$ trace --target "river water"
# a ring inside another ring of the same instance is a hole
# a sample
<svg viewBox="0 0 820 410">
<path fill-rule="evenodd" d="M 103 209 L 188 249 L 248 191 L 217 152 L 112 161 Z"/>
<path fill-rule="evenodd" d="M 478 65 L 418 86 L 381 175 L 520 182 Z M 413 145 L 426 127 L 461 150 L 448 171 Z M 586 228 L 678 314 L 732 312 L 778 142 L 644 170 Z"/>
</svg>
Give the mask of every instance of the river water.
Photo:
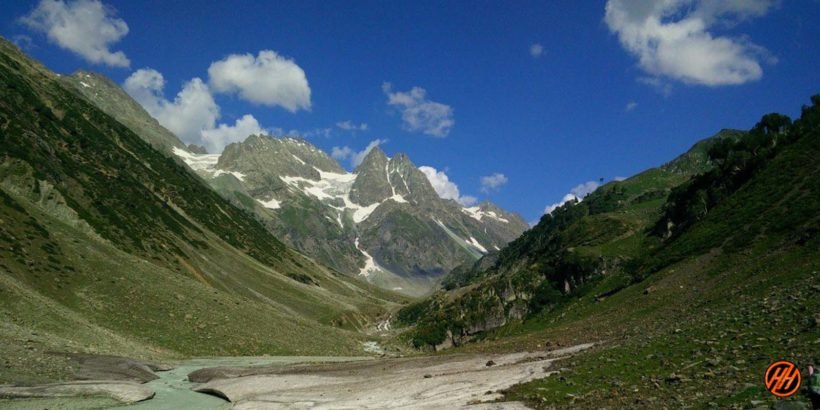
<svg viewBox="0 0 820 410">
<path fill-rule="evenodd" d="M 370 360 L 372 357 L 328 357 L 306 356 L 279 356 L 275 357 L 238 357 L 198 358 L 179 362 L 173 370 L 162 372 L 157 372 L 159 379 L 146 383 L 146 385 L 157 393 L 153 399 L 127 406 L 115 407 L 116 409 L 177 410 L 185 408 L 208 409 L 229 409 L 232 405 L 223 399 L 215 396 L 196 392 L 191 389 L 198 383 L 188 382 L 187 375 L 196 370 L 214 367 L 238 367 L 284 365 L 299 363 L 336 362 L 359 360 Z"/>
<path fill-rule="evenodd" d="M 144 384 L 155 392 L 155 398 L 130 405 L 123 405 L 113 400 L 105 398 L 26 399 L 22 400 L 0 400 L 0 409 L 103 409 L 170 410 L 192 409 L 211 410 L 231 408 L 231 403 L 218 397 L 193 391 L 192 388 L 197 384 L 188 381 L 187 377 L 189 373 L 203 368 L 220 367 L 237 367 L 283 365 L 299 363 L 338 362 L 361 360 L 372 360 L 372 357 L 332 357 L 310 356 L 274 356 L 270 357 L 233 357 L 197 358 L 173 363 L 176 367 L 169 371 L 155 372 L 160 378 Z"/>
</svg>

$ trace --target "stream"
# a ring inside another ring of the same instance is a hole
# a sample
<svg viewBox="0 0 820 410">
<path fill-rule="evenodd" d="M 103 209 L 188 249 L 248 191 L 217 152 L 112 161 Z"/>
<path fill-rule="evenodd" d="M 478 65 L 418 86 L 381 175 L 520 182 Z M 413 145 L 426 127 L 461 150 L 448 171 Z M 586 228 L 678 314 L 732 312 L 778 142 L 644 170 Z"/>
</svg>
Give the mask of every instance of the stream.
<svg viewBox="0 0 820 410">
<path fill-rule="evenodd" d="M 177 410 L 185 408 L 208 409 L 230 409 L 232 404 L 221 398 L 212 395 L 195 392 L 191 389 L 199 383 L 189 382 L 187 376 L 193 371 L 205 368 L 220 367 L 239 367 L 281 365 L 285 365 L 297 363 L 336 362 L 359 360 L 370 360 L 370 357 L 328 357 L 306 356 L 274 356 L 270 357 L 237 357 L 199 358 L 187 360 L 176 364 L 175 368 L 169 371 L 156 372 L 160 378 L 144 384 L 156 392 L 155 398 L 130 405 L 113 407 L 116 409 L 136 409 Z"/>
</svg>

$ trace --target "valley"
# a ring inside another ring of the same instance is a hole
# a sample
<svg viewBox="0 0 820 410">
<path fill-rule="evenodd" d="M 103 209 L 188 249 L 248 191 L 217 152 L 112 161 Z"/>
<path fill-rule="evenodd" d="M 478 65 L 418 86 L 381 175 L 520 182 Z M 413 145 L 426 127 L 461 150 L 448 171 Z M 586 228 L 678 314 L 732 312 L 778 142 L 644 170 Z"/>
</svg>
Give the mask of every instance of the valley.
<svg viewBox="0 0 820 410">
<path fill-rule="evenodd" d="M 464 75 L 441 76 L 437 83 L 458 88 L 464 115 L 462 150 L 453 151 L 445 139 L 455 126 L 454 109 L 423 88 L 384 81 L 370 92 L 328 85 L 344 67 L 321 71 L 319 59 L 299 60 L 311 74 L 311 84 L 296 60 L 271 50 L 226 56 L 207 67 L 207 77 L 188 79 L 174 99 L 166 99 L 162 88 L 182 78 L 171 69 L 168 82 L 156 68 L 131 66 L 124 54 L 108 53 L 110 33 L 129 33 L 112 17 L 116 10 L 98 0 L 42 1 L 16 24 L 42 33 L 52 45 L 109 62 L 99 73 L 53 57 L 20 38 L 0 36 L 0 408 L 125 409 L 462 409 L 653 408 L 808 409 L 814 405 L 809 372 L 790 396 L 778 397 L 764 374 L 773 361 L 789 360 L 799 372 L 820 360 L 820 94 L 808 95 L 788 113 L 752 112 L 754 125 L 736 113 L 762 106 L 742 93 L 736 71 L 730 80 L 698 79 L 705 67 L 689 74 L 653 72 L 623 87 L 647 87 L 659 108 L 650 114 L 631 99 L 623 109 L 577 106 L 575 92 L 563 94 L 559 109 L 535 97 L 526 104 L 506 100 L 527 93 L 527 83 L 494 95 L 490 112 L 464 102 L 484 81 Z M 767 13 L 768 6 L 749 12 L 741 3 L 718 7 L 692 2 L 690 9 L 664 4 L 645 12 L 661 26 L 692 13 L 700 40 L 766 51 L 703 32 L 726 12 L 742 20 Z M 676 101 L 729 84 L 737 87 L 736 106 L 723 108 L 727 121 L 703 134 L 680 136 L 708 117 L 695 103 L 680 109 Z M 68 31 L 86 29 L 98 38 L 80 47 L 39 26 L 103 16 L 109 30 L 85 24 L 67 24 Z M 349 120 L 353 108 L 311 95 L 311 87 L 367 101 L 369 123 Z M 583 179 L 558 202 L 537 202 L 560 180 L 586 166 Z M 605 23 L 613 33 L 632 23 L 619 0 L 607 1 Z M 653 158 L 628 176 L 597 177 L 636 167 L 618 156 Z M 296 124 L 294 128 L 262 127 L 253 114 Z M 549 56 L 537 42 L 524 57 L 532 65 Z M 315 128 L 317 119 L 330 109 L 335 127 Z M 517 123 L 531 113 L 540 121 L 524 133 Z M 563 124 L 568 111 L 585 112 L 571 116 L 577 125 Z M 158 55 L 180 49 L 156 44 Z M 60 17 L 43 22 L 43 15 L 62 10 Z M 550 123 L 539 117 L 551 106 Z M 595 85 L 594 96 L 611 92 Z M 373 92 L 384 104 L 373 106 Z M 634 45 L 629 53 L 648 52 Z"/>
</svg>

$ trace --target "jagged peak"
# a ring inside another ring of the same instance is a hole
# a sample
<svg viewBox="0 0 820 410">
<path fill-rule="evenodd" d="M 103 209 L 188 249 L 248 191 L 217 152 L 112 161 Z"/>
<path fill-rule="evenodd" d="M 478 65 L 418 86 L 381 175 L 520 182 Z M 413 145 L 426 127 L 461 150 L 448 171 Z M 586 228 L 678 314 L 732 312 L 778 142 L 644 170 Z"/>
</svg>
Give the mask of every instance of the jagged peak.
<svg viewBox="0 0 820 410">
<path fill-rule="evenodd" d="M 373 166 L 381 166 L 389 161 L 389 159 L 382 149 L 377 146 L 370 150 L 361 163 L 354 171 L 354 173 L 358 173 L 361 170 L 366 169 Z"/>
<path fill-rule="evenodd" d="M 409 165 L 415 168 L 416 166 L 412 161 L 407 154 L 403 153 L 397 153 L 389 160 L 393 169 L 401 165 Z"/>
</svg>

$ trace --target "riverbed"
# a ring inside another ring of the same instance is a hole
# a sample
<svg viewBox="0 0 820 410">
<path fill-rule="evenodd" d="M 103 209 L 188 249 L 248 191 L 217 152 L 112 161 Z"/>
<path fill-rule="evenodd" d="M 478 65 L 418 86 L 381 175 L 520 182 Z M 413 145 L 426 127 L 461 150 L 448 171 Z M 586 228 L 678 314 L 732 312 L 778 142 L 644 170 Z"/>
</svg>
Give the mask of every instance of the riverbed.
<svg viewBox="0 0 820 410">
<path fill-rule="evenodd" d="M 499 354 L 460 354 L 403 358 L 343 357 L 254 357 L 200 358 L 177 362 L 172 370 L 157 372 L 159 378 L 143 385 L 155 391 L 154 398 L 124 407 L 109 399 L 85 398 L 39 399 L 0 401 L 0 408 L 81 409 L 92 408 L 143 409 L 326 409 L 460 409 L 518 409 L 527 408 L 521 403 L 496 402 L 503 397 L 503 390 L 517 384 L 552 375 L 557 372 L 554 362 L 592 346 L 587 344 L 548 352 L 530 352 Z M 188 374 L 201 370 L 196 378 L 204 383 L 195 383 L 188 380 Z"/>
</svg>

